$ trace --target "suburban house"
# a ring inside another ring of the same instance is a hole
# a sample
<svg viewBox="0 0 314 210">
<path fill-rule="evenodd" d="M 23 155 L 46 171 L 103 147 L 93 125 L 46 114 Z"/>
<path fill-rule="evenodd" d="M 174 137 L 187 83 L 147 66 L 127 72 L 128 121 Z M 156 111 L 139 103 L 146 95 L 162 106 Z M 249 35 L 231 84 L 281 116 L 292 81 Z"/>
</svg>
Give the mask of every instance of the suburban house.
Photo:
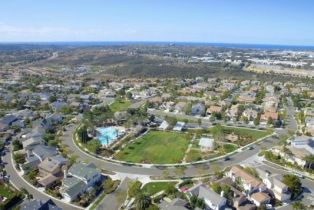
<svg viewBox="0 0 314 210">
<path fill-rule="evenodd" d="M 213 150 L 215 146 L 214 144 L 214 140 L 213 138 L 201 137 L 199 141 L 199 144 L 198 144 L 200 147 L 202 152 L 209 151 Z"/>
<path fill-rule="evenodd" d="M 226 115 L 232 119 L 234 120 L 238 117 L 240 110 L 239 111 L 239 106 L 238 104 L 236 105 L 232 105 L 230 109 L 227 110 Z"/>
<path fill-rule="evenodd" d="M 36 199 L 30 200 L 26 199 L 20 206 L 19 210 L 61 210 L 61 208 L 57 207 L 51 199 L 44 201 L 45 200 L 40 200 Z"/>
<path fill-rule="evenodd" d="M 194 116 L 198 115 L 200 116 L 204 115 L 205 111 L 205 107 L 204 104 L 200 103 L 196 103 L 198 104 L 193 105 L 191 109 L 191 114 Z"/>
<path fill-rule="evenodd" d="M 211 106 L 206 110 L 206 115 L 210 115 L 209 116 L 213 114 L 214 113 L 221 113 L 222 111 L 222 107 L 220 106 L 213 106 L 215 105 Z"/>
<path fill-rule="evenodd" d="M 175 111 L 178 113 L 184 113 L 185 109 L 185 108 L 187 105 L 187 103 L 185 102 L 178 102 L 175 106 Z"/>
<path fill-rule="evenodd" d="M 232 166 L 231 170 L 225 174 L 233 180 L 233 182 L 239 181 L 242 185 L 247 195 L 251 194 L 255 192 L 261 192 L 265 190 L 266 190 L 266 186 L 259 179 L 248 173 L 241 167 L 239 166 Z"/>
<path fill-rule="evenodd" d="M 40 137 L 31 137 L 31 138 L 24 140 L 22 143 L 24 151 L 33 150 L 34 146 L 35 148 L 36 146 L 44 143 L 44 140 Z"/>
<path fill-rule="evenodd" d="M 43 145 L 37 145 L 31 150 L 27 150 L 26 153 L 27 154 L 25 159 L 26 159 L 25 163 L 20 167 L 23 173 L 26 173 L 31 170 L 36 169 L 37 169 L 38 166 L 45 158 L 54 156 L 58 154 L 58 153 L 55 147 L 51 147 Z"/>
<path fill-rule="evenodd" d="M 63 190 L 62 194 L 65 199 L 66 200 L 71 201 L 77 198 L 77 196 L 87 191 L 92 188 L 95 184 L 101 180 L 101 174 L 96 167 L 92 164 L 75 163 L 68 171 L 64 172 L 63 186 Z"/>
<path fill-rule="evenodd" d="M 265 103 L 264 101 L 263 106 L 264 112 L 276 112 L 278 107 L 278 102 L 274 100 L 270 99 L 266 100 L 265 99 Z"/>
<path fill-rule="evenodd" d="M 257 207 L 259 207 L 264 204 L 265 204 L 265 205 L 270 203 L 271 199 L 271 198 L 268 194 L 261 192 L 255 192 L 257 193 L 253 193 L 250 197 L 251 199 Z"/>
<path fill-rule="evenodd" d="M 242 115 L 248 119 L 250 121 L 251 121 L 257 118 L 258 114 L 259 113 L 255 110 L 251 108 L 248 108 L 244 110 L 242 114 Z"/>
<path fill-rule="evenodd" d="M 56 101 L 54 102 L 49 105 L 51 109 L 55 110 L 53 111 L 58 111 L 63 107 L 67 106 L 68 105 L 64 102 L 60 101 Z"/>
<path fill-rule="evenodd" d="M 190 196 L 196 196 L 200 199 L 203 199 L 208 210 L 209 209 L 216 210 L 220 210 L 224 209 L 227 201 L 226 198 L 223 197 L 223 192 L 221 196 L 209 188 L 205 185 L 201 183 L 199 184 L 198 184 L 189 189 L 187 192 Z"/>
<path fill-rule="evenodd" d="M 67 165 L 68 161 L 60 155 L 55 155 L 57 156 L 48 157 L 43 160 L 38 166 L 39 172 L 39 176 L 41 177 L 38 182 L 44 187 L 48 187 L 55 183 L 57 181 L 63 178 L 63 172 L 62 167 Z"/>
<path fill-rule="evenodd" d="M 291 194 L 288 189 L 288 187 L 280 180 L 282 180 L 282 176 L 278 174 L 271 174 L 267 171 L 257 168 L 256 170 L 261 178 L 262 178 L 263 183 L 267 186 L 267 188 L 272 190 L 274 194 L 276 199 L 283 202 L 290 200 L 291 196 Z"/>
<path fill-rule="evenodd" d="M 184 122 L 178 121 L 174 127 L 173 130 L 176 131 L 182 131 L 183 127 L 184 129 L 185 123 Z"/>
<path fill-rule="evenodd" d="M 246 91 L 248 92 L 244 92 L 239 95 L 238 100 L 241 103 L 253 103 L 255 101 L 256 97 L 256 93 L 254 92 Z"/>
<path fill-rule="evenodd" d="M 275 147 L 271 149 L 274 154 L 278 155 L 285 160 L 285 161 L 290 163 L 299 165 L 301 167 L 305 167 L 307 164 L 305 160 L 303 159 L 307 156 L 311 154 L 306 150 L 304 149 L 295 148 L 291 146 L 287 146 L 291 154 L 288 154 L 284 152 L 282 152 L 280 148 L 277 148 Z"/>
<path fill-rule="evenodd" d="M 306 124 L 305 132 L 310 133 L 313 137 L 314 135 L 314 117 L 312 116 L 306 116 L 305 119 L 305 126 Z"/>
<path fill-rule="evenodd" d="M 11 125 L 14 125 L 12 124 L 18 120 L 18 118 L 16 116 L 12 115 L 7 115 L 3 117 L 0 121 L 0 132 L 2 132 L 8 130 Z"/>
<path fill-rule="evenodd" d="M 169 126 L 168 122 L 166 121 L 164 121 L 160 124 L 159 129 L 164 130 L 166 130 Z"/>
<path fill-rule="evenodd" d="M 270 119 L 273 120 L 277 120 L 278 118 L 278 113 L 276 112 L 266 112 L 262 114 L 260 118 L 260 120 L 266 122 Z"/>
<path fill-rule="evenodd" d="M 314 142 L 313 138 L 306 136 L 302 135 L 304 136 L 297 136 L 291 143 L 291 147 L 300 149 L 304 149 L 308 151 L 310 154 L 314 155 Z"/>
</svg>

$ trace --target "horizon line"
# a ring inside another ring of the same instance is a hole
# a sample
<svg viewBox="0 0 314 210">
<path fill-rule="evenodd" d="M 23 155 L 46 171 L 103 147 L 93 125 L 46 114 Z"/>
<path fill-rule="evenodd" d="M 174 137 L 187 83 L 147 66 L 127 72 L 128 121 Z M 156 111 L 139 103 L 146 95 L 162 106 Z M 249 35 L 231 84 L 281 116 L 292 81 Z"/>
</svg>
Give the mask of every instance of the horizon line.
<svg viewBox="0 0 314 210">
<path fill-rule="evenodd" d="M 106 41 L 102 40 L 96 41 L 90 41 L 86 40 L 86 41 L 81 40 L 79 41 L 0 41 L 0 45 L 7 44 L 50 44 L 56 43 L 60 44 L 73 43 L 122 43 L 120 44 L 126 43 L 124 44 L 130 43 L 128 44 L 137 43 L 154 43 L 159 44 L 157 43 L 166 44 L 176 44 L 174 43 L 183 44 L 206 44 L 211 45 L 209 44 L 216 45 L 240 45 L 255 46 L 253 45 L 260 46 L 268 46 L 289 47 L 310 47 L 310 48 L 314 47 L 314 44 L 304 45 L 306 44 L 285 44 L 265 43 L 250 43 L 230 42 L 216 42 L 196 41 L 151 41 L 153 40 L 147 41 L 127 41 L 123 40 L 119 41 Z"/>
</svg>

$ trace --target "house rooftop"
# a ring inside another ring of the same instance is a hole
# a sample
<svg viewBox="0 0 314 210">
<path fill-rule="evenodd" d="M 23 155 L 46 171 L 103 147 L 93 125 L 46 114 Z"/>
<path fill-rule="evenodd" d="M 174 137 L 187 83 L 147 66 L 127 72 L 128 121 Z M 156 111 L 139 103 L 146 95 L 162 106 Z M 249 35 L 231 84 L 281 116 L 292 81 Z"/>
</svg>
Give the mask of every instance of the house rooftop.
<svg viewBox="0 0 314 210">
<path fill-rule="evenodd" d="M 87 180 L 92 178 L 96 173 L 100 173 L 99 172 L 94 165 L 89 164 L 87 165 L 82 163 L 78 163 L 73 165 L 72 166 L 69 170 L 68 173 L 74 176 L 81 177 L 87 179 Z"/>
</svg>

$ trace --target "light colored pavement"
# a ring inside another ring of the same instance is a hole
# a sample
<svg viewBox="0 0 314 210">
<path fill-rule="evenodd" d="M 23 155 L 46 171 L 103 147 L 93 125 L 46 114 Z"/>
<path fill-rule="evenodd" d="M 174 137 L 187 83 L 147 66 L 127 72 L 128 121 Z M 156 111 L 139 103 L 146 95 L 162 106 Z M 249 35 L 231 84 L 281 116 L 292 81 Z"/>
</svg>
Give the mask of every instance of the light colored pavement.
<svg viewBox="0 0 314 210">
<path fill-rule="evenodd" d="M 120 184 L 116 191 L 106 196 L 99 206 L 95 209 L 100 210 L 118 210 L 121 206 L 125 200 L 127 196 L 128 184 L 128 182 L 131 180 L 127 178 L 120 183 Z"/>
<path fill-rule="evenodd" d="M 73 210 L 78 209 L 76 210 L 82 209 L 73 205 L 65 203 L 42 192 L 41 192 L 35 187 L 26 182 L 18 173 L 15 169 L 13 165 L 13 162 L 11 158 L 11 153 L 7 152 L 5 156 L 4 155 L 3 160 L 6 164 L 5 165 L 5 169 L 7 173 L 10 177 L 10 181 L 16 188 L 20 189 L 25 188 L 29 193 L 33 195 L 34 198 L 45 200 L 52 199 L 55 203 L 56 205 L 65 210 Z"/>
</svg>

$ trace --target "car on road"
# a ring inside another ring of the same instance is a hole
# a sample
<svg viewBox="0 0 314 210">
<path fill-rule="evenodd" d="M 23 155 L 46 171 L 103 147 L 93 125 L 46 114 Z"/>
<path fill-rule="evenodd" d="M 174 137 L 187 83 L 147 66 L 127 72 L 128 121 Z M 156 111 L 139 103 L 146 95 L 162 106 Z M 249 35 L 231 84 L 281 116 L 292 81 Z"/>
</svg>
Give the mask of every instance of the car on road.
<svg viewBox="0 0 314 210">
<path fill-rule="evenodd" d="M 251 146 L 247 149 L 252 150 L 255 148 L 252 146 Z"/>
<path fill-rule="evenodd" d="M 224 158 L 224 161 L 229 161 L 230 159 L 230 157 L 228 156 Z"/>
<path fill-rule="evenodd" d="M 302 179 L 304 179 L 304 175 L 300 174 L 301 173 L 294 172 L 293 174 L 298 177 Z"/>
</svg>

